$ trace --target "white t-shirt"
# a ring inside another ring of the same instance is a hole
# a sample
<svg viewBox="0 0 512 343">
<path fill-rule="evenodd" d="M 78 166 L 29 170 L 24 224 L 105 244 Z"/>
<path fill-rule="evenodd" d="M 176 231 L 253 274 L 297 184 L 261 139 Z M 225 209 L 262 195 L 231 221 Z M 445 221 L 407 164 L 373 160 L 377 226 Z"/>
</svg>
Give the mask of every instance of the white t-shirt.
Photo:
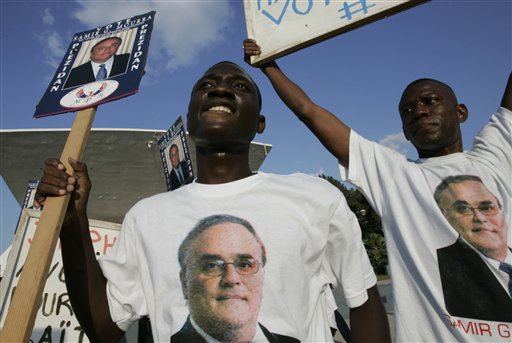
<svg viewBox="0 0 512 343">
<path fill-rule="evenodd" d="M 376 278 L 361 240 L 361 232 L 356 218 L 350 210 L 341 192 L 325 180 L 301 174 L 284 176 L 259 173 L 238 181 L 216 185 L 193 183 L 171 192 L 159 194 L 139 202 L 126 215 L 120 235 L 109 256 L 100 259 L 100 265 L 108 281 L 107 290 L 112 318 L 124 330 L 142 316 L 149 314 L 155 341 L 166 341 L 183 326 L 189 313 L 180 285 L 177 249 L 186 235 L 200 219 L 215 214 L 229 214 L 249 220 L 266 247 L 267 257 L 263 290 L 263 300 L 258 319 L 270 332 L 296 338 L 304 342 L 332 342 L 332 336 L 329 330 L 336 305 L 329 285 L 342 286 L 349 307 L 357 307 L 367 300 L 367 289 L 376 284 Z"/>
<path fill-rule="evenodd" d="M 512 113 L 504 108 L 500 108 L 478 135 L 471 151 L 411 162 L 397 152 L 365 139 L 351 131 L 349 169 L 340 166 L 342 179 L 350 181 L 359 188 L 382 219 L 386 241 L 394 295 L 396 341 L 417 342 L 479 341 L 483 342 L 496 341 L 510 342 L 512 335 L 512 324 L 508 322 L 488 321 L 450 316 L 445 306 L 436 250 L 451 245 L 457 240 L 458 235 L 445 218 L 433 198 L 434 190 L 446 176 L 466 174 L 479 176 L 485 185 L 501 202 L 508 225 L 512 223 L 511 199 L 512 175 Z M 508 230 L 508 246 L 511 246 L 512 230 Z M 466 285 L 457 285 L 463 293 Z"/>
</svg>

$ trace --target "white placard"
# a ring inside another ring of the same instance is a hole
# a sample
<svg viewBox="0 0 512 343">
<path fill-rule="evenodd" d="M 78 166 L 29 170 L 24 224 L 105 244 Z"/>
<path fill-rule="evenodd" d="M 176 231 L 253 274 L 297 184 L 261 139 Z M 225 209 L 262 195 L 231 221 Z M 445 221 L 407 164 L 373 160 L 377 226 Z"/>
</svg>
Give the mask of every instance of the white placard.
<svg viewBox="0 0 512 343">
<path fill-rule="evenodd" d="M 251 61 L 255 66 L 339 34 L 353 29 L 427 1 L 429 0 L 395 0 L 391 1 L 369 0 L 365 1 L 315 0 L 244 0 L 244 7 L 248 37 L 255 39 L 262 49 L 262 54 L 258 57 L 253 57 Z"/>
<path fill-rule="evenodd" d="M 38 310 L 34 327 L 30 338 L 31 342 L 88 342 L 87 337 L 82 330 L 74 314 L 66 289 L 59 240 L 52 260 L 49 273 L 42 297 L 42 302 Z M 0 327 L 2 327 L 6 317 L 11 299 L 16 286 L 38 222 L 41 212 L 36 210 L 24 209 L 20 217 L 14 241 L 10 250 L 4 275 L 0 284 Z M 121 224 L 93 220 L 89 220 L 90 231 L 95 251 L 97 256 L 105 255 L 113 245 L 119 233 Z"/>
</svg>

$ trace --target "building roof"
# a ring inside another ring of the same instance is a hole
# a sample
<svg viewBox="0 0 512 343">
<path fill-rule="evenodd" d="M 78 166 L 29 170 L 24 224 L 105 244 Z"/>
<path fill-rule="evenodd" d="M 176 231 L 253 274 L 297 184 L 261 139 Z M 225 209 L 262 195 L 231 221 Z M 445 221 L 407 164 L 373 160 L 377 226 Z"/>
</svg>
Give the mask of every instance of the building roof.
<svg viewBox="0 0 512 343">
<path fill-rule="evenodd" d="M 113 129 L 92 129 L 88 139 L 83 158 L 87 165 L 93 185 L 89 201 L 88 216 L 92 219 L 120 223 L 128 209 L 140 199 L 166 191 L 166 185 L 162 162 L 158 146 L 158 140 L 166 132 L 162 130 Z M 0 173 L 19 204 L 23 203 L 29 180 L 41 178 L 44 160 L 48 157 L 60 157 L 70 129 L 46 129 L 44 130 L 0 130 Z M 253 171 L 258 170 L 271 149 L 272 145 L 253 142 L 250 148 L 250 166 Z M 189 139 L 189 146 L 193 166 L 195 170 L 195 148 Z"/>
</svg>

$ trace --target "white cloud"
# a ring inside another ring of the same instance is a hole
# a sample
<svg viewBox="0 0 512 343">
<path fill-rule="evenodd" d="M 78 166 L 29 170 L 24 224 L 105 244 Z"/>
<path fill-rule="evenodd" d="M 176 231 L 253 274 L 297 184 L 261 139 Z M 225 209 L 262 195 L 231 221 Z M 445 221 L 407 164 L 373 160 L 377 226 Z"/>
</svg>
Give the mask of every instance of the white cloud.
<svg viewBox="0 0 512 343">
<path fill-rule="evenodd" d="M 385 137 L 381 140 L 380 139 L 379 143 L 392 149 L 405 155 L 408 155 L 411 149 L 411 145 L 410 144 L 407 140 L 402 132 L 398 132 L 400 133 L 391 134 Z"/>
<path fill-rule="evenodd" d="M 43 61 L 54 69 L 57 68 L 65 52 L 62 38 L 55 30 L 48 28 L 38 35 L 38 40 L 42 47 Z M 45 26 L 53 26 L 55 19 L 49 8 L 45 8 L 42 13 L 41 20 Z"/>
<path fill-rule="evenodd" d="M 43 47 L 43 52 L 44 62 L 49 65 L 53 68 L 56 69 L 61 61 L 62 57 L 65 53 L 65 49 L 63 43 L 62 37 L 55 31 L 51 30 L 46 30 L 40 37 L 40 42 Z"/>
<path fill-rule="evenodd" d="M 55 18 L 52 13 L 51 13 L 49 8 L 45 8 L 42 14 L 42 20 L 44 25 L 48 25 L 49 26 L 53 25 Z"/>
<path fill-rule="evenodd" d="M 228 0 L 208 1 L 159 1 L 153 0 L 141 2 L 111 1 L 105 2 L 78 0 L 79 9 L 73 12 L 72 16 L 90 28 L 101 26 L 122 19 L 127 18 L 154 10 L 157 12 L 151 42 L 151 53 L 152 57 L 164 64 L 167 69 L 171 70 L 180 66 L 194 63 L 201 52 L 209 46 L 223 40 L 223 32 L 227 28 L 234 13 Z"/>
</svg>

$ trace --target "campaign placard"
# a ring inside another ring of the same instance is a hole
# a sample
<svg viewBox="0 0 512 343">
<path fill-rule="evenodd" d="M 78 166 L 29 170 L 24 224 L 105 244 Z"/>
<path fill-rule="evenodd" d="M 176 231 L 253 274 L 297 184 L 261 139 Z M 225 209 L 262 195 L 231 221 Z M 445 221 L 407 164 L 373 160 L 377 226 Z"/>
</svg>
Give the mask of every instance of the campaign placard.
<svg viewBox="0 0 512 343">
<path fill-rule="evenodd" d="M 22 208 L 33 208 L 34 204 L 35 197 L 38 185 L 40 181 L 41 180 L 29 180 L 23 203 Z"/>
<path fill-rule="evenodd" d="M 143 75 L 156 11 L 152 11 L 141 15 L 125 19 L 103 26 L 75 34 L 67 50 L 63 59 L 42 98 L 36 108 L 34 118 L 81 110 L 131 95 L 137 92 Z"/>
<path fill-rule="evenodd" d="M 89 342 L 75 315 L 68 294 L 65 283 L 64 272 L 59 242 L 57 244 L 56 250 L 53 256 L 39 307 L 37 311 L 35 322 L 29 342 Z M 19 221 L 15 238 L 10 250 L 5 271 L 0 286 L 0 329 L 4 324 L 13 295 L 15 291 L 30 247 L 42 212 L 31 209 L 23 209 Z M 94 220 L 90 219 L 89 224 L 89 229 L 95 252 L 97 257 L 107 254 L 114 244 L 121 228 L 120 224 Z"/>
<path fill-rule="evenodd" d="M 244 0 L 244 8 L 248 37 L 256 40 L 262 50 L 261 56 L 252 56 L 251 63 L 257 66 L 268 61 L 282 56 L 340 34 L 430 0 L 394 0 L 390 1 L 372 0 L 343 1 L 339 0 L 284 0 L 280 1 L 266 0 Z"/>
<path fill-rule="evenodd" d="M 161 156 L 163 164 L 168 191 L 174 190 L 182 186 L 193 181 L 194 177 L 193 169 L 186 137 L 183 118 L 180 116 L 175 122 L 158 141 Z"/>
</svg>

